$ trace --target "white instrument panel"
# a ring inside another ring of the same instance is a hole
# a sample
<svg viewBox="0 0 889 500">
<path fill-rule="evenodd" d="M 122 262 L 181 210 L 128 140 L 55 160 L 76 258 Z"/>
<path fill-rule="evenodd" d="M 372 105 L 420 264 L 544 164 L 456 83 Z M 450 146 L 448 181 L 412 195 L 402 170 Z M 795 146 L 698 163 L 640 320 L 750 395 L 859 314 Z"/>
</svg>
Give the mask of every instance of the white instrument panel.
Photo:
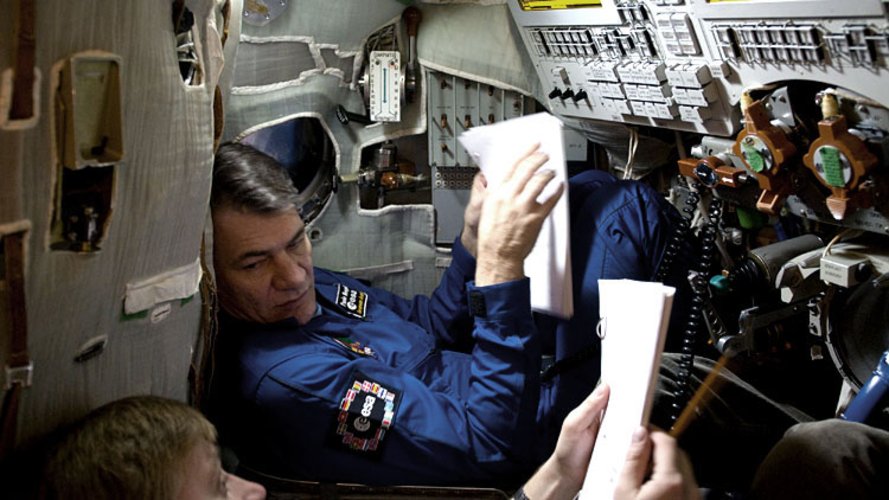
<svg viewBox="0 0 889 500">
<path fill-rule="evenodd" d="M 889 29 L 882 0 L 839 2 L 828 0 L 604 0 L 600 6 L 523 12 L 517 0 L 508 3 L 544 89 L 545 103 L 554 114 L 575 118 L 601 120 L 675 129 L 726 137 L 733 135 L 740 127 L 740 113 L 736 106 L 744 89 L 790 80 L 811 80 L 846 88 L 884 105 L 889 104 L 889 85 L 884 85 L 889 67 Z"/>
</svg>

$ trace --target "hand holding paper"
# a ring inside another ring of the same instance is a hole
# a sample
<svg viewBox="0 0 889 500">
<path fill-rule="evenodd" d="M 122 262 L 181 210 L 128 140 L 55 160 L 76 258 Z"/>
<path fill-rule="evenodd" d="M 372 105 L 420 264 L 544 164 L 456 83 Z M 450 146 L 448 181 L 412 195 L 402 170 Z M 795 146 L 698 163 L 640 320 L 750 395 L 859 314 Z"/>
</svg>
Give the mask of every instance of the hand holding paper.
<svg viewBox="0 0 889 500">
<path fill-rule="evenodd" d="M 611 387 L 611 400 L 602 422 L 581 494 L 580 499 L 613 499 L 620 473 L 639 427 L 647 425 L 661 356 L 665 340 L 675 289 L 658 283 L 627 280 L 599 280 L 602 348 L 602 381 Z"/>
<path fill-rule="evenodd" d="M 661 431 L 650 432 L 640 426 L 634 434 L 626 458 L 617 464 L 620 471 L 613 488 L 613 497 L 600 496 L 604 498 L 619 500 L 699 500 L 699 494 L 690 463 L 671 436 Z M 603 383 L 598 386 L 578 407 L 571 411 L 564 421 L 555 450 L 549 458 L 523 487 L 524 493 L 530 498 L 537 500 L 551 500 L 575 498 L 583 483 L 589 467 L 592 450 L 598 445 L 597 441 L 603 414 L 608 415 L 609 386 Z"/>
<path fill-rule="evenodd" d="M 515 166 L 519 178 L 529 182 L 529 187 L 537 192 L 536 201 L 545 207 L 552 197 L 563 190 L 567 180 L 560 121 L 551 115 L 541 113 L 499 123 L 494 125 L 473 128 L 460 136 L 460 141 L 480 167 L 488 183 L 488 195 L 499 193 L 505 176 L 514 172 L 509 168 Z M 524 272 L 531 280 L 531 309 L 569 318 L 573 313 L 567 192 L 564 192 L 548 216 L 541 224 L 539 237 L 524 263 Z M 529 145 L 540 144 L 540 150 L 548 158 L 542 169 L 552 171 L 551 177 L 538 174 L 535 180 L 525 176 L 534 176 L 536 170 L 524 169 L 519 165 Z M 506 186 L 502 193 L 516 194 L 514 187 Z M 536 191 L 543 179 L 548 181 L 540 190 Z M 480 234 L 493 227 L 479 228 Z"/>
<path fill-rule="evenodd" d="M 555 193 L 542 202 L 538 203 L 541 193 L 555 176 L 551 170 L 541 170 L 548 157 L 535 149 L 528 150 L 522 158 L 508 169 L 498 188 L 488 192 L 483 204 L 479 226 L 476 284 L 486 285 L 524 278 L 524 262 L 535 243 L 542 224 L 558 200 L 562 190 L 560 186 Z"/>
</svg>

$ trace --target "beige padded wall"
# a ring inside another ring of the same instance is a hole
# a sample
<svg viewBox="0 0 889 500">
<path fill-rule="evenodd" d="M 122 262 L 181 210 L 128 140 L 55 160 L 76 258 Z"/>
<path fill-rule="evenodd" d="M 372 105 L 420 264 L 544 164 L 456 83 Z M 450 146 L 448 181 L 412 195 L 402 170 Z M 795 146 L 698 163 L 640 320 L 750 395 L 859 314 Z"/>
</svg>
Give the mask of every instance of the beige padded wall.
<svg viewBox="0 0 889 500">
<path fill-rule="evenodd" d="M 423 30 L 419 38 L 418 49 L 419 62 L 426 67 L 504 88 L 539 97 L 539 81 L 534 67 L 526 51 L 506 5 L 481 6 L 477 5 L 427 5 L 423 7 L 424 17 Z"/>
<path fill-rule="evenodd" d="M 25 131 L 10 131 L 6 132 L 0 131 L 0 180 L 0 224 L 12 222 L 22 218 L 22 201 L 21 197 L 22 189 L 21 180 L 22 148 L 22 141 Z M 6 347 L 1 347 L 0 352 L 4 352 Z"/>
<path fill-rule="evenodd" d="M 186 88 L 178 73 L 171 15 L 171 1 L 67 0 L 40 0 L 37 4 L 37 63 L 44 76 L 41 88 L 42 117 L 36 127 L 22 133 L 22 195 L 25 217 L 32 221 L 27 290 L 30 349 L 34 365 L 33 387 L 26 389 L 20 416 L 19 443 L 108 401 L 131 394 L 151 393 L 185 400 L 191 349 L 198 329 L 200 299 L 164 301 L 162 293 L 159 306 L 171 308 L 154 323 L 149 315 L 124 320 L 123 302 L 128 284 L 143 282 L 176 268 L 193 265 L 198 260 L 202 228 L 206 216 L 212 158 L 212 83 Z M 121 56 L 121 69 L 124 158 L 116 167 L 112 220 L 101 251 L 87 254 L 50 250 L 47 245 L 55 175 L 50 117 L 52 100 L 49 75 L 54 64 L 74 53 L 99 50 Z M 214 35 L 204 24 L 216 3 L 209 0 L 187 1 L 197 17 L 201 58 L 207 60 L 215 44 L 202 38 Z M 79 364 L 73 360 L 86 340 L 107 334 L 107 346 L 101 354 Z M 11 160 L 10 132 L 0 131 L 0 157 L 4 163 Z M 0 41 L 0 64 L 9 65 L 9 44 Z M 215 75 L 220 59 L 214 63 L 205 61 L 205 81 Z M 12 12 L 12 0 L 0 0 L 0 12 Z M 183 277 L 177 285 L 191 280 Z"/>
</svg>

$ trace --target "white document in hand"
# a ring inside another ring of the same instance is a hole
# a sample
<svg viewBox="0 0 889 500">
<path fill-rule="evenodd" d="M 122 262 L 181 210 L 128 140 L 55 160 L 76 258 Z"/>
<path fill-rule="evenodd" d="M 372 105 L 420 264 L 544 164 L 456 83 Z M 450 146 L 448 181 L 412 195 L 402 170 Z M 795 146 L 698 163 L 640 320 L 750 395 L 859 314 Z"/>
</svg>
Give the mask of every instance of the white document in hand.
<svg viewBox="0 0 889 500">
<path fill-rule="evenodd" d="M 609 401 L 599 432 L 579 499 L 609 500 L 613 498 L 615 487 L 635 431 L 641 425 L 647 425 L 669 321 L 675 289 L 659 283 L 628 280 L 599 280 L 600 297 L 601 379 L 611 387 Z"/>
<path fill-rule="evenodd" d="M 543 224 L 537 241 L 524 264 L 525 274 L 531 279 L 531 305 L 533 310 L 567 318 L 573 316 L 573 302 L 571 273 L 567 179 L 561 121 L 546 113 L 539 113 L 486 126 L 474 127 L 459 136 L 460 142 L 483 172 L 488 184 L 488 189 L 496 189 L 501 181 L 504 170 L 513 165 L 532 144 L 540 142 L 540 150 L 550 158 L 542 168 L 555 171 L 555 177 L 541 194 L 538 201 L 545 201 L 557 190 L 560 183 L 566 184 L 563 195 Z"/>
</svg>

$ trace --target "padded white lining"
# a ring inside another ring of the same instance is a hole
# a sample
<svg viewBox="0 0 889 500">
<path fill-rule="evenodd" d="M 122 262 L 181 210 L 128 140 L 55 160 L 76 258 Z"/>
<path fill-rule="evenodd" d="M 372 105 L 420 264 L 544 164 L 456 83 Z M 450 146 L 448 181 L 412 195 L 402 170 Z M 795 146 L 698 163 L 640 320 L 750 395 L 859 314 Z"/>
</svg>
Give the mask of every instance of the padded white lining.
<svg viewBox="0 0 889 500">
<path fill-rule="evenodd" d="M 202 273 L 199 258 L 192 263 L 173 269 L 143 280 L 127 283 L 124 301 L 124 313 L 131 314 L 150 309 L 161 303 L 179 299 L 185 299 L 197 293 Z"/>
</svg>

